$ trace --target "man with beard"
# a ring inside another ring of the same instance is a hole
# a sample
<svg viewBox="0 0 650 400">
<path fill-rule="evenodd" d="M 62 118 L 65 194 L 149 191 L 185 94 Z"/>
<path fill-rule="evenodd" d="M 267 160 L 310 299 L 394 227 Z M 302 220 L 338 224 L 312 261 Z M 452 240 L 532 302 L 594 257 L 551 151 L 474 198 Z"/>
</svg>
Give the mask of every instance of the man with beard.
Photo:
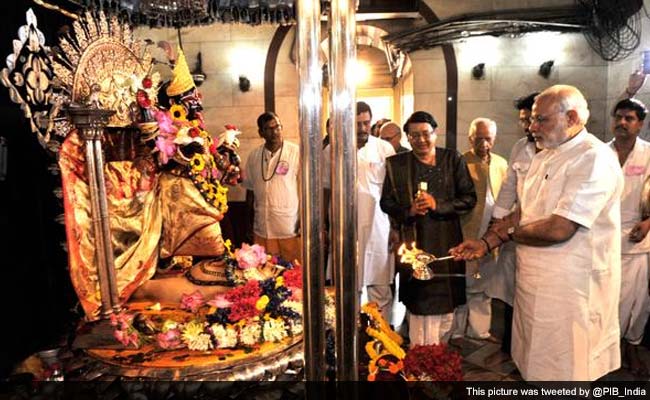
<svg viewBox="0 0 650 400">
<path fill-rule="evenodd" d="M 589 110 L 585 98 L 577 88 L 567 85 L 554 85 L 538 95 L 532 108 L 530 129 L 541 152 L 534 157 L 524 181 L 519 210 L 492 225 L 486 234 L 478 240 L 468 240 L 449 251 L 460 261 L 480 258 L 502 243 L 513 241 L 517 244 L 517 274 L 514 305 L 512 357 L 523 378 L 529 381 L 593 381 L 620 367 L 618 304 L 620 294 L 621 262 L 621 194 L 623 190 L 623 177 L 615 155 L 608 146 L 586 131 L 585 125 L 589 117 Z"/>
<path fill-rule="evenodd" d="M 636 99 L 625 99 L 618 102 L 614 109 L 612 124 L 614 139 L 609 144 L 617 154 L 624 176 L 624 189 L 621 198 L 621 266 L 622 274 L 619 310 L 620 327 L 622 340 L 622 355 L 632 373 L 637 376 L 648 376 L 647 366 L 640 360 L 637 349 L 643 338 L 645 325 L 650 313 L 650 298 L 648 294 L 650 243 L 647 233 L 650 229 L 650 215 L 642 215 L 641 203 L 644 183 L 650 174 L 650 143 L 638 138 L 648 111 L 645 105 Z"/>
<path fill-rule="evenodd" d="M 388 159 L 386 178 L 384 182 L 381 200 L 381 208 L 392 217 L 400 229 L 401 241 L 405 243 L 416 242 L 416 247 L 439 257 L 462 241 L 460 215 L 468 213 L 477 203 L 473 182 L 463 157 L 456 151 L 435 146 L 437 123 L 430 113 L 419 111 L 411 115 L 403 127 L 414 150 L 400 153 Z M 466 303 L 465 284 L 465 262 L 448 260 L 435 263 L 433 280 L 417 280 L 410 268 L 400 272 L 400 299 L 408 310 L 409 335 L 411 346 L 443 343 L 449 340 L 453 326 L 455 309 Z"/>
<path fill-rule="evenodd" d="M 379 203 L 381 196 L 382 185 L 386 172 L 385 162 L 387 158 L 395 153 L 393 147 L 387 142 L 371 135 L 371 127 L 372 113 L 370 105 L 360 100 L 356 105 L 357 176 L 357 197 L 358 289 L 360 294 L 365 285 L 369 301 L 377 302 L 385 320 L 390 323 L 391 319 L 393 297 L 390 285 L 393 281 L 394 273 L 394 258 L 389 248 L 390 223 L 388 217 L 380 208 Z M 323 185 L 326 189 L 326 197 L 329 198 L 331 162 L 330 153 L 330 146 L 324 148 L 324 166 Z"/>
<path fill-rule="evenodd" d="M 299 220 L 299 181 L 300 157 L 298 145 L 283 139 L 281 121 L 274 112 L 266 112 L 257 117 L 258 134 L 264 139 L 264 143 L 250 153 L 246 165 L 243 186 L 247 189 L 246 200 L 249 209 L 254 218 L 252 226 L 254 237 L 253 242 L 264 246 L 268 254 L 275 254 L 288 261 L 300 260 L 301 246 L 298 230 Z"/>
</svg>

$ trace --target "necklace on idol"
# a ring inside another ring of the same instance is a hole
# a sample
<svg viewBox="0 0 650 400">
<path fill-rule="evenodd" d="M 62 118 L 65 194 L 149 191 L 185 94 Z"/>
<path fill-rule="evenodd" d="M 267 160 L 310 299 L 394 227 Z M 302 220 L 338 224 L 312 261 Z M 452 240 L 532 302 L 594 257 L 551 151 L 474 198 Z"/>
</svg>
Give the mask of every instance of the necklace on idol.
<svg viewBox="0 0 650 400">
<path fill-rule="evenodd" d="M 262 178 L 264 182 L 268 182 L 269 181 L 275 176 L 279 163 L 281 160 L 283 149 L 284 143 L 283 139 L 281 145 L 280 149 L 280 153 L 273 169 L 272 173 L 270 177 L 266 178 L 265 174 L 264 163 L 264 147 L 262 151 L 261 164 L 261 168 Z M 271 158 L 273 157 L 273 153 L 271 153 Z"/>
</svg>

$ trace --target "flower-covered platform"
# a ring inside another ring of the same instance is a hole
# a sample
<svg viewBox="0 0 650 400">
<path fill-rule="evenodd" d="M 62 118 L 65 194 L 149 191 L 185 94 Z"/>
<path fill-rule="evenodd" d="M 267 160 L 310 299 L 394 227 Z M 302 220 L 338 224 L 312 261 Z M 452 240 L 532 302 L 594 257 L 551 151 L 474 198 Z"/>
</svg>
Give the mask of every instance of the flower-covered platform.
<svg viewBox="0 0 650 400">
<path fill-rule="evenodd" d="M 214 348 L 203 351 L 192 350 L 182 345 L 180 340 L 177 349 L 162 349 L 157 342 L 144 342 L 137 348 L 117 345 L 112 348 L 90 348 L 85 350 L 88 355 L 106 364 L 105 375 L 171 380 L 256 380 L 273 377 L 289 368 L 296 369 L 302 365 L 302 334 L 293 336 L 287 336 L 277 342 L 265 341 L 248 347 L 232 348 Z M 176 321 L 180 324 L 191 323 L 197 316 L 190 311 L 181 309 L 175 304 L 161 305 L 160 310 L 152 309 L 152 303 L 135 303 L 128 305 L 125 311 L 146 317 L 151 321 Z"/>
</svg>

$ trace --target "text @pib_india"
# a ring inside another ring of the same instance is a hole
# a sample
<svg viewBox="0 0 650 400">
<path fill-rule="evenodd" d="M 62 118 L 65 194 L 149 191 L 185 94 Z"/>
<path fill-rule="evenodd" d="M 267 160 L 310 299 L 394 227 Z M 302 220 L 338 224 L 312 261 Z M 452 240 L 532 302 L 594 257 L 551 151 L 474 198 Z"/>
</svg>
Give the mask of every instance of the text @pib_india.
<svg viewBox="0 0 650 400">
<path fill-rule="evenodd" d="M 478 396 L 490 398 L 494 398 L 519 396 L 524 397 L 530 396 L 555 398 L 559 396 L 572 396 L 600 398 L 605 398 L 614 397 L 619 398 L 628 397 L 633 398 L 637 397 L 641 398 L 645 398 L 647 394 L 646 388 L 638 387 L 618 387 L 614 386 L 578 387 L 547 388 L 537 387 L 515 388 L 494 387 L 488 388 L 467 386 L 466 391 L 468 396 Z"/>
</svg>

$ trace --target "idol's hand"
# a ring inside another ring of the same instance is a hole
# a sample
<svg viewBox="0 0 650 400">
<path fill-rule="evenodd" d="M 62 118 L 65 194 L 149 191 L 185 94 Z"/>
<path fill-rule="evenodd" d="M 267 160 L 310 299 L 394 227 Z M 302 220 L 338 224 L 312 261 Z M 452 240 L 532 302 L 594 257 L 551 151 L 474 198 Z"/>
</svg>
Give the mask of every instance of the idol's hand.
<svg viewBox="0 0 650 400">
<path fill-rule="evenodd" d="M 468 239 L 459 245 L 449 250 L 449 254 L 453 256 L 456 261 L 467 260 L 465 261 L 475 260 L 480 258 L 486 255 L 488 251 L 487 246 L 484 241 L 480 240 L 476 240 Z"/>
</svg>

